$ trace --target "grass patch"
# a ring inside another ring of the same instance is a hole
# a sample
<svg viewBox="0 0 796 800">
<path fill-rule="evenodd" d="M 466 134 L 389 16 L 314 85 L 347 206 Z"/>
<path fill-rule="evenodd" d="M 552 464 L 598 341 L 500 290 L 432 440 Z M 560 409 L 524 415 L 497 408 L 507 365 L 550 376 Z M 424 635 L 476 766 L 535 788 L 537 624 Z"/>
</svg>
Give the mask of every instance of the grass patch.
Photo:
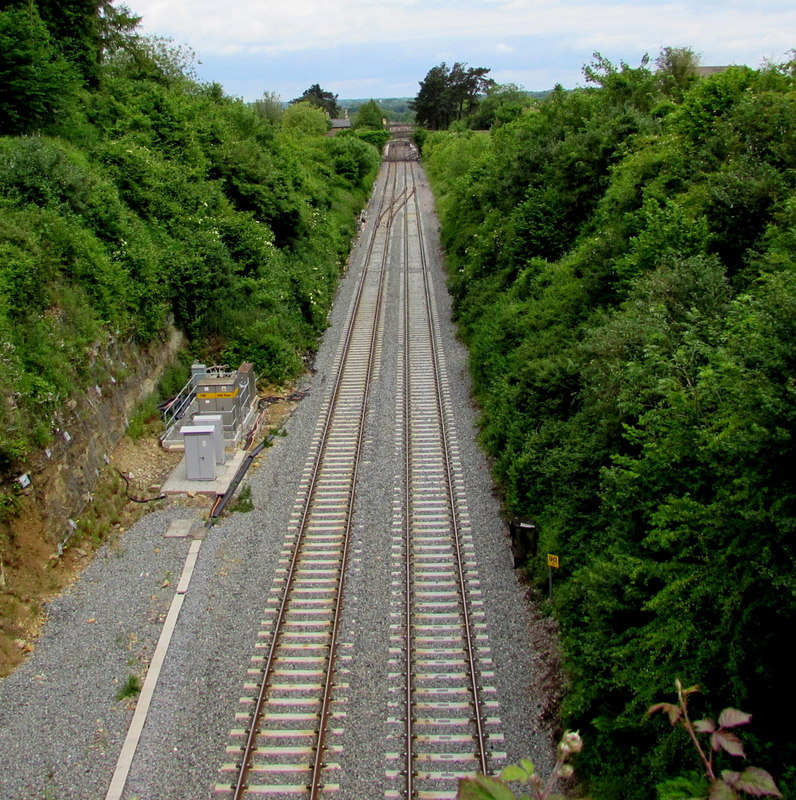
<svg viewBox="0 0 796 800">
<path fill-rule="evenodd" d="M 158 408 L 158 400 L 156 395 L 152 394 L 140 403 L 131 416 L 126 433 L 136 443 L 146 436 L 151 435 L 157 435 L 161 432 L 162 426 L 162 420 L 160 412 Z"/>
<path fill-rule="evenodd" d="M 124 683 L 120 688 L 116 695 L 117 702 L 125 699 L 137 696 L 141 690 L 141 686 L 139 678 L 136 675 L 130 674 Z"/>
<path fill-rule="evenodd" d="M 127 501 L 123 479 L 109 466 L 102 470 L 96 484 L 92 502 L 85 508 L 78 521 L 78 541 L 88 540 L 95 546 L 101 544 L 107 537 L 112 527 L 120 524 L 124 520 Z"/>
<path fill-rule="evenodd" d="M 230 512 L 241 512 L 245 513 L 254 510 L 254 504 L 252 498 L 251 485 L 245 485 L 229 507 Z"/>
</svg>

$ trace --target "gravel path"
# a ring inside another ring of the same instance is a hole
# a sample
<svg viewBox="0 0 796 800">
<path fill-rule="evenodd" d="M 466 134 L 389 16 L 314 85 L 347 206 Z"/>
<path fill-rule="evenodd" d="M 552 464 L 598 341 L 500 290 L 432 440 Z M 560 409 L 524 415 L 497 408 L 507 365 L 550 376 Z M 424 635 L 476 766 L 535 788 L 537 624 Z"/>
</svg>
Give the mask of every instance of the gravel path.
<svg viewBox="0 0 796 800">
<path fill-rule="evenodd" d="M 48 622 L 34 654 L 15 674 L 0 682 L 0 797 L 4 800 L 103 800 L 133 713 L 131 701 L 117 701 L 116 693 L 130 674 L 141 674 L 153 652 L 190 544 L 188 539 L 163 538 L 171 522 L 191 514 L 186 508 L 172 508 L 146 516 L 116 543 L 105 547 L 70 590 L 50 605 Z M 365 233 L 355 247 L 311 375 L 302 387 L 309 390 L 258 469 L 248 475 L 256 510 L 232 515 L 213 527 L 204 540 L 124 794 L 125 800 L 181 800 L 210 797 L 222 763 L 233 759 L 225 753 L 244 682 L 264 604 L 272 582 L 316 418 L 364 252 Z M 343 760 L 347 783 L 336 796 L 352 800 L 376 797 L 384 775 L 383 759 L 389 733 L 383 720 L 384 688 L 375 677 L 387 672 L 383 643 L 388 634 L 390 519 L 394 474 L 395 337 L 387 337 L 371 401 L 370 435 L 366 445 L 368 487 L 358 496 L 353 567 L 347 587 L 344 641 L 354 653 L 345 708 L 348 719 L 368 719 L 368 725 L 346 724 Z M 483 594 L 509 761 L 527 755 L 543 767 L 550 755 L 546 736 L 535 727 L 541 705 L 528 690 L 537 657 L 530 646 L 532 622 L 512 569 L 507 537 L 493 493 L 487 463 L 477 447 L 465 354 L 450 324 L 444 325 L 444 348 L 453 398 L 459 410 L 457 429 Z M 425 184 L 419 194 L 426 213 L 426 228 L 432 235 L 429 251 L 440 318 L 448 320 L 450 311 L 439 259 L 431 197 Z M 390 276 L 387 330 L 397 312 L 398 272 Z"/>
</svg>

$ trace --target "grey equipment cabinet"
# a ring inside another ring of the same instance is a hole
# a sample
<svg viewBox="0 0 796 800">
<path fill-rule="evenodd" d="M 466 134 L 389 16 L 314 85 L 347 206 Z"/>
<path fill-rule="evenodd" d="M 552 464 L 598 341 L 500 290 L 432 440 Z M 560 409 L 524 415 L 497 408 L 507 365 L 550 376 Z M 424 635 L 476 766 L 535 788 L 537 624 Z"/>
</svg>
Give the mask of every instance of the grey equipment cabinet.
<svg viewBox="0 0 796 800">
<path fill-rule="evenodd" d="M 210 481 L 216 480 L 216 461 L 214 439 L 215 429 L 214 425 L 188 425 L 181 429 L 185 446 L 186 476 L 187 480 Z"/>
</svg>

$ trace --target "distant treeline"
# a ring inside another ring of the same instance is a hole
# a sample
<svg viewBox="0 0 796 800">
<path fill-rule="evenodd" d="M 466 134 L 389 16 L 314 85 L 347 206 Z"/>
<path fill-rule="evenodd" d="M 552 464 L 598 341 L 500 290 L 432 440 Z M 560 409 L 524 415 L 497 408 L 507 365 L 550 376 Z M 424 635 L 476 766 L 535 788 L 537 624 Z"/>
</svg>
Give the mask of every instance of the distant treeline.
<svg viewBox="0 0 796 800">
<path fill-rule="evenodd" d="M 508 514 L 534 517 L 540 534 L 538 555 L 527 564 L 531 577 L 546 589 L 546 553 L 560 555 L 553 606 L 561 626 L 569 687 L 562 711 L 565 725 L 580 730 L 586 743 L 577 769 L 595 799 L 649 800 L 664 777 L 700 767 L 682 729 L 644 715 L 650 703 L 673 698 L 673 680 L 702 685 L 704 693 L 692 698 L 694 718 L 732 705 L 754 714 L 746 740 L 751 762 L 772 771 L 784 789 L 796 787 L 796 749 L 791 727 L 794 699 L 793 660 L 787 645 L 796 622 L 796 62 L 754 70 L 739 66 L 699 79 L 690 51 L 666 49 L 654 66 L 615 66 L 599 56 L 585 71 L 592 88 L 554 92 L 543 102 L 510 111 L 488 134 L 463 130 L 427 134 L 422 153 L 438 198 L 458 325 L 469 347 L 475 388 L 482 407 L 481 439 L 492 458 Z M 706 797 L 697 779 L 688 778 L 677 797 Z M 725 758 L 719 767 L 738 770 L 739 759 Z"/>
<path fill-rule="evenodd" d="M 364 99 L 346 99 L 338 100 L 338 105 L 342 108 L 347 110 L 350 116 L 354 116 L 362 106 L 368 103 L 373 99 L 383 111 L 386 118 L 390 121 L 411 122 L 413 119 L 413 114 L 410 107 L 411 98 L 366 98 Z"/>
<path fill-rule="evenodd" d="M 495 120 L 493 107 L 502 106 L 504 114 L 512 112 L 507 110 L 509 106 L 513 109 L 516 104 L 517 109 L 528 107 L 536 101 L 546 98 L 553 91 L 527 91 L 513 85 L 495 85 L 483 96 L 479 98 L 479 111 L 467 119 L 467 126 L 474 129 L 491 127 Z M 379 107 L 383 110 L 386 119 L 390 121 L 415 123 L 415 113 L 413 105 L 417 98 L 406 98 L 374 98 Z M 371 98 L 365 99 L 340 99 L 336 101 L 340 108 L 348 111 L 349 115 L 356 119 L 356 115 L 362 106 L 371 102 Z"/>
<path fill-rule="evenodd" d="M 198 84 L 193 75 L 190 54 L 163 41 L 136 34 L 138 20 L 105 0 L 0 3 L 0 442 L 0 475 L 21 469 L 30 450 L 49 443 L 55 413 L 88 385 L 107 386 L 114 376 L 104 374 L 92 356 L 110 339 L 149 343 L 172 321 L 188 333 L 194 354 L 212 362 L 254 361 L 258 374 L 276 383 L 298 373 L 324 327 L 338 278 L 379 161 L 379 150 L 357 136 L 327 139 L 328 117 L 304 102 L 283 111 L 264 101 L 249 105 L 225 95 L 218 85 Z"/>
</svg>

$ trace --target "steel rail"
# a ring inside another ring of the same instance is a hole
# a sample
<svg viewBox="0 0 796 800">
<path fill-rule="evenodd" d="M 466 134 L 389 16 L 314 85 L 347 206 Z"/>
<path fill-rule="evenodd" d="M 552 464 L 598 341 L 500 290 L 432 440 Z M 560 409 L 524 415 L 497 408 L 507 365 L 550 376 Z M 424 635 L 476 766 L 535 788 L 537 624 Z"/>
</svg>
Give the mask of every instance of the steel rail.
<svg viewBox="0 0 796 800">
<path fill-rule="evenodd" d="M 409 356 L 410 338 L 409 289 L 409 256 L 408 215 L 404 215 L 404 264 L 403 344 L 405 361 L 403 374 L 404 386 L 403 418 L 405 442 L 404 459 L 405 569 L 405 626 L 406 634 L 405 657 L 405 695 L 406 713 L 405 754 L 406 798 L 413 798 L 413 752 L 412 745 L 414 733 L 412 714 L 412 701 L 414 691 L 412 654 L 413 650 L 412 625 L 412 573 L 411 522 L 413 506 L 411 484 L 411 449 L 412 445 L 410 384 L 411 370 L 411 362 Z"/>
<path fill-rule="evenodd" d="M 242 748 L 239 774 L 233 790 L 233 800 L 239 800 L 245 793 L 265 701 L 273 673 L 276 653 L 280 641 L 287 607 L 295 580 L 304 537 L 327 441 L 340 392 L 345 366 L 346 358 L 353 335 L 379 226 L 375 224 L 369 240 L 364 268 L 359 280 L 344 336 L 341 362 L 337 371 L 314 463 L 296 539 L 266 658 L 245 744 Z M 308 789 L 315 799 L 320 788 L 325 729 L 328 718 L 334 667 L 334 651 L 329 651 L 323 703 L 316 744 L 312 778 Z M 359 429 L 356 459 L 358 463 L 361 448 L 367 396 L 378 328 L 377 322 L 380 311 L 384 266 L 386 260 L 393 215 L 388 218 L 378 291 L 377 306 L 367 371 L 368 378 Z M 338 625 L 342 603 L 342 591 L 347 557 L 354 484 L 352 482 L 343 552 L 340 564 L 340 578 L 330 647 L 336 646 Z M 389 170 L 382 193 L 377 221 L 381 217 L 388 193 Z M 393 174 L 393 194 L 396 179 Z"/>
</svg>

